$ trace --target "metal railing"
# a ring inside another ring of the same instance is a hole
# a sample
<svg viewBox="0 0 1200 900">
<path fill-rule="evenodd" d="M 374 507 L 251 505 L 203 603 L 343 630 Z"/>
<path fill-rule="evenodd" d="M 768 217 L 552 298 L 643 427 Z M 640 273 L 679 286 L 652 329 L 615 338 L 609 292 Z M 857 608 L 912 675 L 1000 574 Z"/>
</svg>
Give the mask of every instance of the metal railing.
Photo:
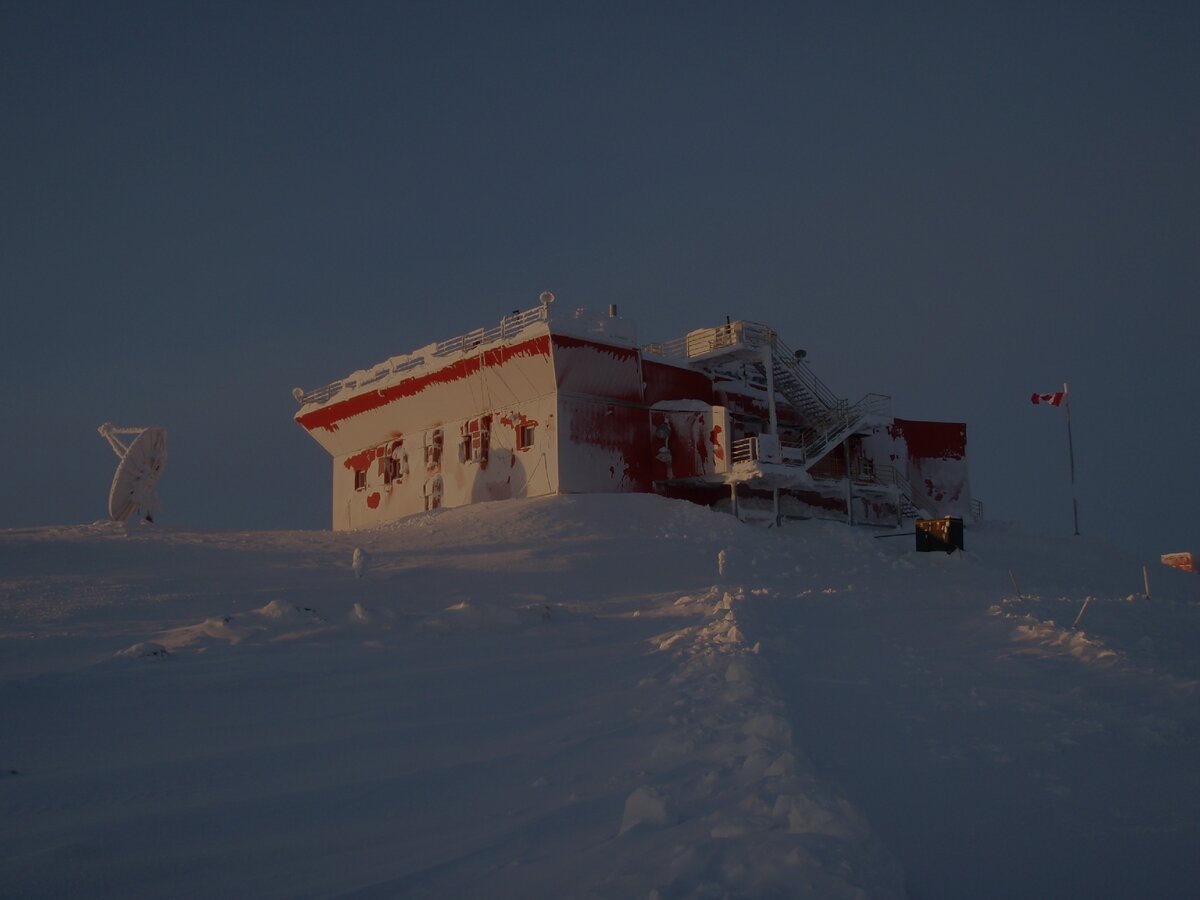
<svg viewBox="0 0 1200 900">
<path fill-rule="evenodd" d="M 540 306 L 502 318 L 499 325 L 488 329 L 480 328 L 437 343 L 433 355 L 439 357 L 445 356 L 452 353 L 465 351 L 515 335 L 530 324 L 548 319 L 548 305 Z"/>
<path fill-rule="evenodd" d="M 880 394 L 868 394 L 852 406 L 836 395 L 788 345 L 781 340 L 773 329 L 761 323 L 740 320 L 728 324 L 697 330 L 674 340 L 646 345 L 644 352 L 666 358 L 693 359 L 741 348 L 750 349 L 771 347 L 772 373 L 776 390 L 808 419 L 811 430 L 802 443 L 784 454 L 793 462 L 817 459 L 860 426 L 867 416 L 890 416 L 891 397 Z"/>
<path fill-rule="evenodd" d="M 733 442 L 731 448 L 731 455 L 733 463 L 756 461 L 759 457 L 757 436 L 751 436 Z"/>
<path fill-rule="evenodd" d="M 849 473 L 849 481 L 860 486 L 875 486 L 893 491 L 901 514 L 910 518 L 931 515 L 930 511 L 923 505 L 924 497 L 916 492 L 907 477 L 895 466 L 870 462 Z M 758 436 L 750 436 L 732 442 L 731 455 L 733 463 L 758 461 L 759 457 L 759 447 Z M 822 464 L 826 468 L 819 473 L 813 472 L 817 481 L 844 481 L 847 477 L 846 465 L 839 459 L 831 459 Z M 782 462 L 786 465 L 803 465 L 803 461 L 789 459 L 789 450 L 803 451 L 803 447 L 793 442 L 781 442 Z M 970 513 L 977 521 L 983 518 L 983 503 L 973 498 L 970 502 Z"/>
<path fill-rule="evenodd" d="M 743 345 L 742 332 L 744 323 L 740 321 L 710 328 L 698 329 L 682 337 L 667 341 L 648 344 L 642 348 L 645 353 L 669 359 L 688 359 L 703 356 L 716 351 Z M 746 346 L 756 346 L 750 343 Z"/>
<path fill-rule="evenodd" d="M 772 355 L 775 368 L 776 381 L 792 379 L 828 410 L 834 410 L 847 402 L 837 396 L 788 345 L 778 338 L 774 331 L 764 326 L 756 326 L 756 330 L 763 328 L 762 345 L 771 344 L 773 351 Z"/>
<path fill-rule="evenodd" d="M 377 367 L 367 376 L 361 379 L 345 379 L 302 393 L 299 398 L 300 405 L 312 403 L 324 404 L 343 390 L 351 390 L 372 384 L 390 375 L 416 368 L 424 364 L 425 360 L 423 356 L 401 358 L 396 364 L 387 363 Z"/>
<path fill-rule="evenodd" d="M 842 402 L 788 346 L 781 341 L 775 331 L 765 324 L 741 320 L 727 324 L 696 330 L 685 336 L 668 341 L 648 344 L 642 349 L 647 353 L 665 358 L 690 359 L 706 356 L 716 352 L 739 348 L 756 349 L 769 346 L 773 348 L 776 361 L 776 374 L 792 380 L 802 386 L 828 409 L 832 409 Z"/>
<path fill-rule="evenodd" d="M 807 448 L 802 440 L 798 441 L 790 441 L 780 440 L 780 452 L 781 460 L 784 464 L 795 465 L 805 465 L 808 458 Z"/>
<path fill-rule="evenodd" d="M 549 313 L 546 304 L 504 317 L 497 326 L 486 329 L 480 328 L 434 344 L 434 357 L 442 357 L 458 352 L 462 352 L 516 335 L 531 323 L 548 320 Z M 312 403 L 324 404 L 340 392 L 364 387 L 396 374 L 422 366 L 427 361 L 423 355 L 396 357 L 374 367 L 367 376 L 357 379 L 344 379 L 300 394 L 298 398 L 301 405 Z"/>
</svg>

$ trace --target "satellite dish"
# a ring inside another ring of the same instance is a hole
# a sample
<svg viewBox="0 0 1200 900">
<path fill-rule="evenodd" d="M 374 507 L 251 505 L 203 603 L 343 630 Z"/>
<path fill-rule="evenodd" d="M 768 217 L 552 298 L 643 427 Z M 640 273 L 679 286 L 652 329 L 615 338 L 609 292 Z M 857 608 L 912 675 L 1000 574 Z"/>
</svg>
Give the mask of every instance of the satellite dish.
<svg viewBox="0 0 1200 900">
<path fill-rule="evenodd" d="M 542 305 L 548 305 L 555 301 L 555 295 L 549 291 L 544 291 L 539 294 L 539 300 Z"/>
<path fill-rule="evenodd" d="M 109 514 L 114 521 L 124 522 L 137 513 L 147 521 L 152 521 L 159 504 L 155 486 L 167 461 L 166 445 L 167 431 L 160 427 L 139 428 L 119 427 L 106 422 L 97 430 L 108 442 L 120 460 L 111 485 L 109 497 Z M 136 435 L 130 444 L 124 444 L 116 435 Z"/>
</svg>

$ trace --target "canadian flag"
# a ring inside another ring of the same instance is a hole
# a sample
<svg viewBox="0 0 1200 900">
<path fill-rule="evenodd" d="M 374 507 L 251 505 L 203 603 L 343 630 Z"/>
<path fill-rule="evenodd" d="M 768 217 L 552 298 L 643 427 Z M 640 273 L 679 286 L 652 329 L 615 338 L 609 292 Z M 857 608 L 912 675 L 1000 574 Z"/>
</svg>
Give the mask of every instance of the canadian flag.
<svg viewBox="0 0 1200 900">
<path fill-rule="evenodd" d="M 1045 404 L 1057 407 L 1061 405 L 1066 395 L 1064 391 L 1040 394 L 1036 393 L 1032 394 L 1031 401 L 1034 405 Z"/>
</svg>

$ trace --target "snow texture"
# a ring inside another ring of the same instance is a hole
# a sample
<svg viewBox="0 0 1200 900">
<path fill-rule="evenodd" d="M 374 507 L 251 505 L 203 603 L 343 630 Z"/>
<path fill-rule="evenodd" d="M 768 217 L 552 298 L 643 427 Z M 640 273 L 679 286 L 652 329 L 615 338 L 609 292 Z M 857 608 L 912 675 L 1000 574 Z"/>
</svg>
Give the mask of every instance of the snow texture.
<svg viewBox="0 0 1200 900">
<path fill-rule="evenodd" d="M 911 538 L 815 520 L 764 529 L 703 508 L 642 494 L 500 502 L 420 515 L 368 532 L 193 533 L 100 524 L 0 532 L 0 895 L 26 897 L 295 896 L 563 898 L 1197 896 L 1200 892 L 1200 709 L 1200 578 L 1169 569 L 1155 571 L 1153 601 L 1141 595 L 1141 563 L 1093 540 L 1036 538 L 991 522 L 969 530 L 965 554 L 915 554 Z"/>
</svg>

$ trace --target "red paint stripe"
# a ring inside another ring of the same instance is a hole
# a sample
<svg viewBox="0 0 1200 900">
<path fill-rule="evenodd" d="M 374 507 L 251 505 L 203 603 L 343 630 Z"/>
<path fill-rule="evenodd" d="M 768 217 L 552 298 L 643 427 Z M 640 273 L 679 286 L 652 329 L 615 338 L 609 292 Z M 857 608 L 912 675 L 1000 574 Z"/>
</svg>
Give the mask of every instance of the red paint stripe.
<svg viewBox="0 0 1200 900">
<path fill-rule="evenodd" d="M 620 360 L 627 360 L 639 357 L 639 351 L 634 348 L 626 348 L 561 334 L 553 334 L 554 345 L 566 348 L 590 348 L 614 357 Z"/>
<path fill-rule="evenodd" d="M 384 389 L 371 390 L 325 406 L 297 418 L 297 422 L 310 431 L 321 428 L 334 432 L 341 421 L 379 408 L 396 400 L 414 396 L 433 386 L 459 381 L 480 371 L 480 356 L 472 356 L 457 361 L 439 370 L 407 379 Z M 543 335 L 524 342 L 484 351 L 484 364 L 489 368 L 499 366 L 517 357 L 550 356 L 549 335 Z"/>
</svg>

